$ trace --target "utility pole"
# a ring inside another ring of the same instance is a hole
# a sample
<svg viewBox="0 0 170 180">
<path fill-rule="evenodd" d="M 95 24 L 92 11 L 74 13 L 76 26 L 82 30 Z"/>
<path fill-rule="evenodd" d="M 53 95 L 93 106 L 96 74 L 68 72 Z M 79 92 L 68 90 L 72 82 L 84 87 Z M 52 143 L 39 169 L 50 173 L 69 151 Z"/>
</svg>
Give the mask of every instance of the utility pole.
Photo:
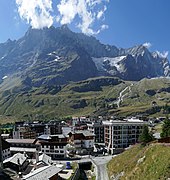
<svg viewBox="0 0 170 180">
<path fill-rule="evenodd" d="M 0 126 L 0 168 L 3 169 L 3 165 L 2 152 L 2 143 L 1 130 L 1 124 Z"/>
</svg>

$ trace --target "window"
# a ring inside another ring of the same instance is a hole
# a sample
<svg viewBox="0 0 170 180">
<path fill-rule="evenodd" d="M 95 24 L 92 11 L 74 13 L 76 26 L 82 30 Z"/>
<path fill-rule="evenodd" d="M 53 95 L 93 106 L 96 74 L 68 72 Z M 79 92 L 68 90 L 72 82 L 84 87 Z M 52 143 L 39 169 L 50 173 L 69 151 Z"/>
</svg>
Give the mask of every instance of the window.
<svg viewBox="0 0 170 180">
<path fill-rule="evenodd" d="M 62 150 L 60 150 L 60 153 L 64 153 L 64 151 Z"/>
<path fill-rule="evenodd" d="M 54 146 L 50 146 L 50 149 L 54 149 Z"/>
</svg>

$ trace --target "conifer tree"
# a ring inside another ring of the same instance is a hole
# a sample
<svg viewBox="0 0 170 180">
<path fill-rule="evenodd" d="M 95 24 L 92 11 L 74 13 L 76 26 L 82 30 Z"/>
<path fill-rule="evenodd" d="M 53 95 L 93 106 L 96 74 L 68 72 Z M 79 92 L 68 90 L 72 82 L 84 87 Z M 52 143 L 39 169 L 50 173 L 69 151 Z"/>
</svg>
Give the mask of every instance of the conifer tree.
<svg viewBox="0 0 170 180">
<path fill-rule="evenodd" d="M 161 136 L 162 138 L 169 137 L 170 137 L 170 121 L 168 117 L 164 120 L 164 122 L 162 126 L 162 131 Z"/>
<path fill-rule="evenodd" d="M 154 139 L 153 135 L 149 132 L 149 129 L 147 125 L 144 125 L 143 128 L 143 130 L 139 138 L 139 140 L 143 145 L 147 145 L 146 144 Z"/>
</svg>

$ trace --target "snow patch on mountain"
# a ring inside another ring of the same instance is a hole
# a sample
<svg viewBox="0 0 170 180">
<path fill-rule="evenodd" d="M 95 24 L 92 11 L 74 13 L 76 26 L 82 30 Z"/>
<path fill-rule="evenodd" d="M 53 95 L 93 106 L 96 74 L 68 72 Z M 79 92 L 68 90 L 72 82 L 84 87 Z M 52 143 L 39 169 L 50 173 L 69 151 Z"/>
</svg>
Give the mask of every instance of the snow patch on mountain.
<svg viewBox="0 0 170 180">
<path fill-rule="evenodd" d="M 0 60 L 2 60 L 6 57 L 4 56 L 0 58 Z"/>
<path fill-rule="evenodd" d="M 51 56 L 55 58 L 54 61 L 57 62 L 61 59 L 61 56 L 60 58 L 54 50 L 53 52 L 48 54 L 48 56 Z"/>
<path fill-rule="evenodd" d="M 4 80 L 9 77 L 7 76 L 5 76 L 2 78 Z"/>
<path fill-rule="evenodd" d="M 57 58 L 53 60 L 56 62 L 58 62 L 61 58 L 58 56 L 54 57 Z"/>
<path fill-rule="evenodd" d="M 122 67 L 120 61 L 121 61 L 125 58 L 127 57 L 125 56 L 119 56 L 117 57 L 112 58 L 108 57 L 95 58 L 93 57 L 92 59 L 96 66 L 99 71 L 108 71 L 108 68 L 107 70 L 108 65 L 110 67 L 115 67 L 117 71 L 121 72 L 122 71 Z M 106 66 L 107 64 L 107 67 Z"/>
<path fill-rule="evenodd" d="M 164 70 L 164 74 L 165 76 L 169 76 L 170 74 L 170 67 L 168 62 L 166 60 L 163 65 Z"/>
</svg>

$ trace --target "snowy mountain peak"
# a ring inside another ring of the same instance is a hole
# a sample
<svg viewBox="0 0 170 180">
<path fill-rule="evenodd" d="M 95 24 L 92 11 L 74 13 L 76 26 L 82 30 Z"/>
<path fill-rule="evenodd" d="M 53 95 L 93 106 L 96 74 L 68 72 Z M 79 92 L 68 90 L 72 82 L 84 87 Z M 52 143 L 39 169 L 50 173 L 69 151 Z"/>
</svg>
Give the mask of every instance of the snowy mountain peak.
<svg viewBox="0 0 170 180">
<path fill-rule="evenodd" d="M 140 56 L 138 55 L 144 56 L 145 53 L 146 55 L 149 54 L 149 50 L 143 45 L 137 45 L 139 46 L 135 46 L 126 50 L 125 53 L 127 54 L 131 54 L 133 56 Z"/>
<path fill-rule="evenodd" d="M 148 77 L 170 76 L 170 66 L 167 57 L 167 53 L 158 53 L 160 52 L 151 53 L 145 45 L 140 45 L 127 49 L 119 49 L 115 46 L 107 45 L 101 43 L 95 37 L 89 36 L 79 33 L 72 32 L 65 24 L 64 26 L 56 28 L 55 27 L 45 28 L 40 30 L 29 28 L 24 37 L 23 37 L 16 41 L 8 41 L 5 43 L 0 44 L 0 79 L 1 79 L 8 74 L 9 76 L 19 72 L 25 77 L 27 74 L 32 81 L 32 85 L 39 86 L 42 84 L 63 84 L 72 81 L 77 81 L 98 76 L 116 76 L 126 80 L 139 80 Z"/>
</svg>

